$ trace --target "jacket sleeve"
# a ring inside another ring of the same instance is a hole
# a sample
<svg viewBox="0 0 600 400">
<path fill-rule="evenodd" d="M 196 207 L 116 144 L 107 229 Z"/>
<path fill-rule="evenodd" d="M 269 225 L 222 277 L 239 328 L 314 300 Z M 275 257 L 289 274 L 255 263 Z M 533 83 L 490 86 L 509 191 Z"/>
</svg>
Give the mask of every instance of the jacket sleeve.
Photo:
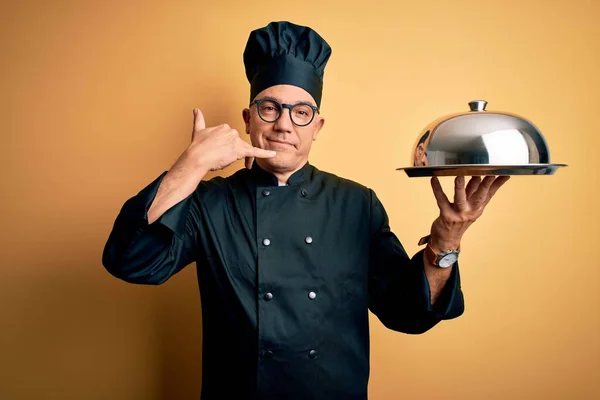
<svg viewBox="0 0 600 400">
<path fill-rule="evenodd" d="M 103 251 L 102 262 L 107 271 L 112 275 L 124 281 L 131 283 L 154 285 L 162 284 L 175 274 L 194 261 L 196 257 L 197 230 L 192 228 L 197 224 L 199 215 L 194 193 L 172 207 L 151 224 L 148 223 L 147 212 L 155 197 L 160 184 L 166 173 L 166 171 L 123 205 L 115 221 Z"/>
<path fill-rule="evenodd" d="M 441 321 L 458 317 L 464 312 L 464 300 L 461 288 L 458 263 L 452 266 L 451 274 L 441 294 L 435 304 L 431 305 L 429 284 L 424 269 L 423 250 L 416 253 L 412 258 L 408 256 L 396 235 L 391 231 L 387 214 L 384 208 L 373 191 L 371 191 L 371 233 L 369 283 L 369 308 L 387 328 L 404 333 L 419 334 L 426 332 Z"/>
</svg>

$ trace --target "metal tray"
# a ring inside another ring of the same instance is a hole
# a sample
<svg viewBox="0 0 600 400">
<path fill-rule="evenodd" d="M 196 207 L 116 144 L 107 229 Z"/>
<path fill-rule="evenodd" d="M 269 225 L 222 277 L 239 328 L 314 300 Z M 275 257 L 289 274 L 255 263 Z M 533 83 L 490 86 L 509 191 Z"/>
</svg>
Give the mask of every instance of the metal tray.
<svg viewBox="0 0 600 400">
<path fill-rule="evenodd" d="M 461 165 L 433 166 L 407 167 L 405 168 L 397 168 L 397 170 L 404 170 L 409 177 L 453 176 L 474 176 L 497 175 L 553 175 L 558 168 L 568 166 L 565 164 L 538 164 L 516 165 L 492 165 L 470 164 L 463 164 Z"/>
</svg>

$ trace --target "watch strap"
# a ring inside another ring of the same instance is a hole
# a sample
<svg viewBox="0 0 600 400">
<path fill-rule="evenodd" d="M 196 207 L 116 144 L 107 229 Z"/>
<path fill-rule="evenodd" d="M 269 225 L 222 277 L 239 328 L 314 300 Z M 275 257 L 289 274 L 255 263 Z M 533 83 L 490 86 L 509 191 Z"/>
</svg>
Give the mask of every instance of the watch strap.
<svg viewBox="0 0 600 400">
<path fill-rule="evenodd" d="M 431 235 L 428 235 L 421 238 L 418 243 L 419 246 L 429 243 L 429 242 Z"/>
</svg>

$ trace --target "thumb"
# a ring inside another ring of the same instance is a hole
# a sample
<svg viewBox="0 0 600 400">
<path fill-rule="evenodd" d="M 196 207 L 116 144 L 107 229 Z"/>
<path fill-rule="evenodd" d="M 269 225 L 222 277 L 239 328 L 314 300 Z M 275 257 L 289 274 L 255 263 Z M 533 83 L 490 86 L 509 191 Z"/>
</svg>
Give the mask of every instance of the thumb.
<svg viewBox="0 0 600 400">
<path fill-rule="evenodd" d="M 202 113 L 199 109 L 194 109 L 193 113 L 194 115 L 194 121 L 193 128 L 194 132 L 205 129 L 206 127 L 204 117 Z"/>
</svg>

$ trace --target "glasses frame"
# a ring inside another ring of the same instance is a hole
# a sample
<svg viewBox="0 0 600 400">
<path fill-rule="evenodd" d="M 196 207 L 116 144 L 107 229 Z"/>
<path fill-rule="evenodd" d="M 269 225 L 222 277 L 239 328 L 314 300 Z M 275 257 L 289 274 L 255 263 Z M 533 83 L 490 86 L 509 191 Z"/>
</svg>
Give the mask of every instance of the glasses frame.
<svg viewBox="0 0 600 400">
<path fill-rule="evenodd" d="M 305 102 L 298 103 L 294 104 L 289 104 L 281 103 L 276 100 L 272 98 L 262 98 L 252 101 L 248 107 L 252 107 L 252 105 L 256 104 L 257 113 L 260 118 L 265 122 L 270 123 L 274 123 L 279 120 L 283 114 L 283 109 L 286 108 L 289 110 L 290 119 L 295 126 L 304 127 L 310 125 L 314 119 L 316 114 L 320 112 L 319 108 L 309 103 Z M 261 104 L 266 101 L 269 101 L 278 105 L 280 110 L 278 117 L 274 121 L 269 121 L 263 118 L 259 110 Z M 311 108 L 313 112 L 311 119 L 305 124 L 299 124 L 295 122 L 292 116 L 292 109 L 297 106 L 307 106 Z"/>
</svg>

